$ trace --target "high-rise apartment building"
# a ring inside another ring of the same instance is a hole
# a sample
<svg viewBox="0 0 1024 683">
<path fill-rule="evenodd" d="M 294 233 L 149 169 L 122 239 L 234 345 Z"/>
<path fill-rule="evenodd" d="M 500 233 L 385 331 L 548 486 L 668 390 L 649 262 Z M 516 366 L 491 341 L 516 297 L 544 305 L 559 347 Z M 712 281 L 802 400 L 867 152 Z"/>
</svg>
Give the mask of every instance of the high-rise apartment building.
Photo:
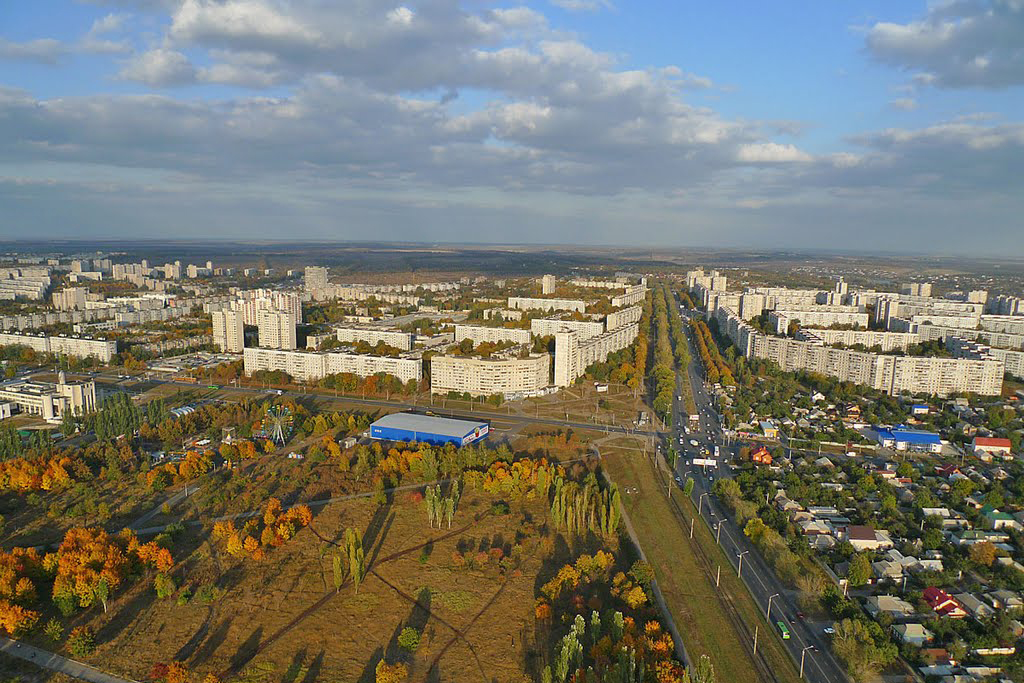
<svg viewBox="0 0 1024 683">
<path fill-rule="evenodd" d="M 297 348 L 296 330 L 297 322 L 295 314 L 287 311 L 269 310 L 261 310 L 258 325 L 259 345 L 264 348 L 293 350 Z"/>
<path fill-rule="evenodd" d="M 244 336 L 243 315 L 240 311 L 226 310 L 212 312 L 213 328 L 213 339 L 221 351 L 231 353 L 242 353 L 244 349 Z"/>
<path fill-rule="evenodd" d="M 556 279 L 554 275 L 546 274 L 541 279 L 541 286 L 543 295 L 553 294 L 556 287 Z"/>
<path fill-rule="evenodd" d="M 306 266 L 304 271 L 305 281 L 305 287 L 306 291 L 313 292 L 325 289 L 328 285 L 328 268 L 319 266 Z"/>
</svg>

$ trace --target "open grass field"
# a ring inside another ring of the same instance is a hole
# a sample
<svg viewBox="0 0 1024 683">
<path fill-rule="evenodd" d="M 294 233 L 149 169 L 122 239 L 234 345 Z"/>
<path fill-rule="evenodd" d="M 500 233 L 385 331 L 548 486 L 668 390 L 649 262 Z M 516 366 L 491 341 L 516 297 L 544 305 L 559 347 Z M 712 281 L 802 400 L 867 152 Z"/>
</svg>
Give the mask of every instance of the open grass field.
<svg viewBox="0 0 1024 683">
<path fill-rule="evenodd" d="M 698 520 L 693 539 L 689 539 L 689 526 L 676 516 L 668 503 L 664 478 L 657 476 L 637 439 L 630 437 L 619 437 L 601 444 L 602 462 L 614 482 L 627 493 L 622 498 L 648 559 L 655 568 L 659 584 L 692 659 L 706 653 L 711 659 L 721 681 L 770 681 L 754 663 L 746 637 L 730 618 L 722 595 L 727 594 L 744 622 L 751 625 L 763 622 L 763 617 L 719 550 L 708 530 Z M 769 630 L 763 629 L 758 647 L 779 682 L 795 683 L 797 675 L 780 643 L 774 641 Z M 699 544 L 705 556 L 722 562 L 721 589 L 715 587 L 714 578 L 698 560 L 693 544 Z"/>
</svg>

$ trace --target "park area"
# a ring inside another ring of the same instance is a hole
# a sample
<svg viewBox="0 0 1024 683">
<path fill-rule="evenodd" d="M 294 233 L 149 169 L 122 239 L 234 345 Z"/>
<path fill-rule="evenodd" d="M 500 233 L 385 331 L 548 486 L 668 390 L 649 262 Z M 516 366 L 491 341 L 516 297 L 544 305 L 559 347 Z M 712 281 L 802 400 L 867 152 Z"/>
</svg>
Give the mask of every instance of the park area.
<svg viewBox="0 0 1024 683">
<path fill-rule="evenodd" d="M 651 572 L 621 533 L 619 492 L 602 482 L 586 436 L 561 429 L 531 427 L 483 444 L 458 448 L 360 442 L 369 415 L 325 410 L 319 403 L 261 399 L 235 403 L 193 398 L 189 412 L 122 401 L 108 404 L 81 424 L 99 437 L 87 445 L 24 451 L 1 462 L 0 493 L 9 522 L 0 553 L 0 630 L 26 643 L 79 660 L 124 679 L 173 683 L 227 681 L 310 683 L 317 681 L 566 681 L 577 668 L 592 668 L 613 681 L 639 662 L 662 671 L 658 681 L 685 680 L 673 643 L 650 596 Z M 281 444 L 273 436 L 284 425 Z"/>
</svg>

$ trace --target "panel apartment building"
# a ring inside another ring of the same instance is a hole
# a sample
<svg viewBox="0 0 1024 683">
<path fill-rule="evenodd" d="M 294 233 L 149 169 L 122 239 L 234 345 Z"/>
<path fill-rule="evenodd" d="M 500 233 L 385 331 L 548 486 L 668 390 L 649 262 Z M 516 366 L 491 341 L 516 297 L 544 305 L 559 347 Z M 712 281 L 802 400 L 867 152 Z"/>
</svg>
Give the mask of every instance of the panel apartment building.
<svg viewBox="0 0 1024 683">
<path fill-rule="evenodd" d="M 95 339 L 84 337 L 36 335 L 8 332 L 0 332 L 0 346 L 15 345 L 23 345 L 42 353 L 48 353 L 83 358 L 92 357 L 108 365 L 118 351 L 116 341 Z"/>
<path fill-rule="evenodd" d="M 258 340 L 261 347 L 275 349 L 292 350 L 297 348 L 297 321 L 294 314 L 288 311 L 270 310 L 261 310 L 259 315 L 258 330 Z"/>
<path fill-rule="evenodd" d="M 504 342 L 511 342 L 517 344 L 528 344 L 531 340 L 531 330 L 521 329 L 456 324 L 454 341 L 457 343 L 469 338 L 476 344 L 483 342 L 497 343 Z"/>
<path fill-rule="evenodd" d="M 242 353 L 244 349 L 244 329 L 242 312 L 230 310 L 220 310 L 211 313 L 212 319 L 213 341 L 222 352 L 233 353 Z"/>
<path fill-rule="evenodd" d="M 408 351 L 412 349 L 414 341 L 414 335 L 400 330 L 389 330 L 371 327 L 354 326 L 336 327 L 335 335 L 339 342 L 352 344 L 362 341 L 373 346 L 380 342 L 403 351 Z"/>
<path fill-rule="evenodd" d="M 558 299 L 552 298 L 508 297 L 508 308 L 512 309 L 527 310 L 535 309 L 547 311 L 562 310 L 584 313 L 586 309 L 586 303 L 582 300 Z"/>
<path fill-rule="evenodd" d="M 764 335 L 754 329 L 730 309 L 720 307 L 714 313 L 719 326 L 746 356 L 769 359 L 775 362 L 785 371 L 812 371 L 870 387 L 895 395 L 905 392 L 946 396 L 955 392 L 968 392 L 986 395 L 999 395 L 1002 387 L 1002 363 L 994 359 L 970 359 L 897 356 L 837 349 L 815 342 Z"/>
<path fill-rule="evenodd" d="M 542 319 L 532 319 L 530 333 L 539 336 L 552 336 L 559 332 L 571 331 L 577 333 L 581 341 L 595 337 L 605 332 L 605 326 L 602 322 L 588 321 L 562 320 L 555 318 L 546 318 Z"/>
<path fill-rule="evenodd" d="M 431 392 L 435 394 L 445 394 L 451 391 L 479 396 L 489 396 L 495 394 L 508 395 L 512 394 L 529 395 L 540 393 L 550 384 L 550 354 L 531 354 L 525 358 L 476 358 L 449 356 L 435 356 L 430 359 L 431 381 Z"/>
<path fill-rule="evenodd" d="M 565 331 L 555 333 L 555 356 L 554 385 L 561 387 L 571 386 L 575 380 L 583 374 L 587 367 L 597 362 L 604 362 L 609 354 L 627 347 L 637 338 L 640 325 L 633 323 L 582 341 L 577 332 Z"/>
<path fill-rule="evenodd" d="M 403 382 L 411 380 L 419 381 L 422 377 L 422 360 L 336 352 L 318 352 L 255 348 L 245 348 L 244 353 L 244 369 L 246 376 L 258 371 L 283 371 L 298 381 L 313 382 L 332 374 L 349 373 L 362 377 L 370 376 L 381 372 L 393 375 Z"/>
</svg>

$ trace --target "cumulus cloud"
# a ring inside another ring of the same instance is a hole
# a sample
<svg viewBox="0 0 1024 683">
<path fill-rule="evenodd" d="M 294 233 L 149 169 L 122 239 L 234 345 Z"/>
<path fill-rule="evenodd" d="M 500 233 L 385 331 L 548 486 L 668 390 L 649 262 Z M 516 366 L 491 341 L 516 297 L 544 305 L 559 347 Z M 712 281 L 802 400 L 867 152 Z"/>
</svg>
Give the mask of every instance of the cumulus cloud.
<svg viewBox="0 0 1024 683">
<path fill-rule="evenodd" d="M 195 81 L 197 72 L 195 68 L 184 54 L 176 51 L 163 48 L 157 48 L 134 56 L 121 71 L 119 75 L 122 79 L 135 81 L 156 86 L 170 86 L 187 84 Z"/>
<path fill-rule="evenodd" d="M 563 9 L 571 11 L 593 11 L 601 9 L 610 9 L 613 5 L 607 0 L 551 0 L 552 4 Z"/>
<path fill-rule="evenodd" d="M 917 109 L 918 103 L 916 99 L 908 97 L 906 98 L 897 98 L 890 101 L 889 104 L 891 108 L 903 111 L 911 111 Z"/>
<path fill-rule="evenodd" d="M 929 6 L 925 16 L 905 24 L 878 21 L 866 33 L 866 47 L 877 59 L 911 72 L 918 84 L 954 88 L 974 87 L 985 88 L 1004 88 L 1024 84 L 1024 4 L 1018 0 L 946 0 Z"/>
</svg>

